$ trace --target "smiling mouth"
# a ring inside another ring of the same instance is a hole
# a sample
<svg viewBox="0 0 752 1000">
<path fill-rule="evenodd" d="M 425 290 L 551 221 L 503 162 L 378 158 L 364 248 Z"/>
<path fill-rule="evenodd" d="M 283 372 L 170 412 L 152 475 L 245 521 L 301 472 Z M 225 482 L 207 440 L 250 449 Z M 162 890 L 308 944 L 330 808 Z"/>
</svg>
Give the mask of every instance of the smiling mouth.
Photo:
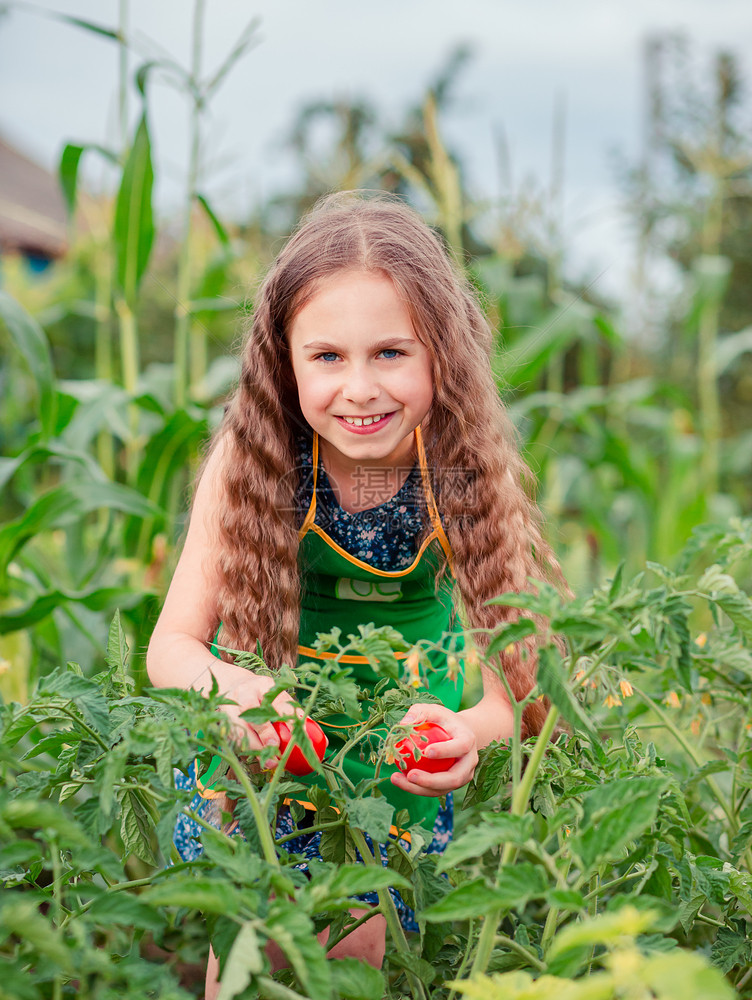
<svg viewBox="0 0 752 1000">
<path fill-rule="evenodd" d="M 391 414 L 387 413 L 382 413 L 371 416 L 359 417 L 342 416 L 339 418 L 343 420 L 347 423 L 356 426 L 369 426 L 382 420 Z"/>
</svg>

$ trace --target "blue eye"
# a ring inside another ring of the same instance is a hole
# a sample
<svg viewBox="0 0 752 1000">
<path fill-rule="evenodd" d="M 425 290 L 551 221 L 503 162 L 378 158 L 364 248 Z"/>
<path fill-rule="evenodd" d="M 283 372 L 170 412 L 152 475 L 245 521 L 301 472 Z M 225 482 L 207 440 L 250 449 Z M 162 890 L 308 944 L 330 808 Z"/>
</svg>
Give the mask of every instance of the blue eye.
<svg viewBox="0 0 752 1000">
<path fill-rule="evenodd" d="M 332 363 L 331 359 L 335 359 L 339 356 L 334 352 L 325 352 L 317 356 L 317 360 L 322 360 L 326 363 Z"/>
<path fill-rule="evenodd" d="M 396 349 L 384 349 L 381 354 L 390 354 L 394 356 L 401 356 L 403 352 Z M 387 358 L 387 360 L 391 360 L 394 358 Z"/>
</svg>

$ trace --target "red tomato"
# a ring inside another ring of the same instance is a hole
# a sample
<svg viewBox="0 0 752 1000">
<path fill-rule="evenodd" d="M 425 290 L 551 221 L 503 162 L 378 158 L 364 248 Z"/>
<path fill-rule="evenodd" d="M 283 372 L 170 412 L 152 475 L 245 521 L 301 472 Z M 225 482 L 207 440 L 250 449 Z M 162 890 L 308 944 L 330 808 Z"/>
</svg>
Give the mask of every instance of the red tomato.
<svg viewBox="0 0 752 1000">
<path fill-rule="evenodd" d="M 308 716 L 305 721 L 306 733 L 312 744 L 315 754 L 319 761 L 323 760 L 324 754 L 328 744 L 328 740 L 320 726 Z M 314 769 L 304 754 L 300 746 L 295 745 L 287 760 L 285 767 L 288 772 L 298 776 L 310 774 Z M 286 721 L 278 720 L 271 723 L 279 738 L 281 755 L 286 750 L 291 738 L 291 731 L 290 726 Z"/>
<path fill-rule="evenodd" d="M 414 768 L 433 773 L 443 772 L 451 768 L 458 759 L 453 757 L 443 758 L 432 758 L 426 757 L 422 754 L 429 745 L 450 740 L 451 736 L 438 724 L 431 722 L 425 722 L 415 726 L 413 733 L 396 744 L 395 748 L 397 756 L 396 763 L 398 768 L 404 773 Z M 418 752 L 416 756 L 416 747 Z"/>
</svg>

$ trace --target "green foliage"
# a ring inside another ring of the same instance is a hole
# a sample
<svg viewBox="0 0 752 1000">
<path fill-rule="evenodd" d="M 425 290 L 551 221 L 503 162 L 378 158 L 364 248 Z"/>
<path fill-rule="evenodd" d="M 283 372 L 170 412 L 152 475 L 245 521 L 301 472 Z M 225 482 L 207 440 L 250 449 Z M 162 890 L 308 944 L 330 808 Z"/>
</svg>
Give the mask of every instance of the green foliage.
<svg viewBox="0 0 752 1000">
<path fill-rule="evenodd" d="M 5 888 L 0 906 L 0 958 L 4 964 L 3 994 L 40 999 L 65 995 L 188 996 L 177 972 L 203 920 L 222 965 L 221 997 L 277 996 L 366 1000 L 382 996 L 445 1000 L 454 997 L 689 998 L 748 996 L 749 922 L 752 918 L 749 709 L 752 680 L 748 600 L 735 579 L 750 557 L 751 524 L 743 521 L 727 529 L 703 528 L 683 555 L 681 576 L 657 566 L 635 578 L 618 577 L 588 595 L 566 600 L 550 589 L 498 598 L 532 614 L 545 610 L 565 646 L 541 638 L 551 676 L 514 707 L 518 727 L 526 701 L 555 690 L 548 717 L 555 720 L 561 704 L 575 726 L 586 712 L 589 726 L 536 739 L 486 748 L 458 815 L 456 837 L 443 856 L 425 853 L 430 834 L 413 825 L 410 849 L 388 837 L 394 811 L 379 792 L 379 777 L 351 788 L 336 756 L 324 762 L 325 788 L 306 788 L 325 831 L 321 856 L 303 878 L 286 846 L 298 831 L 274 843 L 278 803 L 301 789 L 282 769 L 256 774 L 239 760 L 218 696 L 162 689 L 135 696 L 120 616 L 111 623 L 105 671 L 89 679 L 72 663 L 43 677 L 26 704 L 9 703 L 0 712 L 0 876 Z M 272 717 L 275 694 L 294 683 L 305 712 L 324 720 L 360 694 L 339 655 L 369 650 L 386 683 L 366 718 L 349 732 L 348 750 L 365 741 L 385 760 L 400 731 L 397 722 L 419 693 L 392 668 L 393 652 L 405 645 L 394 629 L 362 625 L 356 635 L 322 634 L 317 643 L 336 657 L 280 674 L 256 716 Z M 173 771 L 218 753 L 230 767 L 214 785 L 240 820 L 245 839 L 208 827 L 203 832 L 204 853 L 195 863 L 173 863 L 172 826 L 193 795 L 173 787 Z M 356 894 L 376 890 L 391 931 L 385 968 L 377 971 L 352 960 L 328 962 L 315 934 L 328 926 L 331 942 L 345 933 Z M 421 932 L 408 939 L 395 928 L 389 886 L 416 908 Z M 273 976 L 263 945 L 272 939 L 283 950 L 291 968 Z M 387 866 L 377 864 L 362 834 L 389 844 Z M 702 731 L 688 738 L 685 719 L 703 715 Z M 705 633 L 696 634 L 691 620 L 713 613 Z M 528 758 L 523 771 L 514 765 L 517 754 Z"/>
</svg>

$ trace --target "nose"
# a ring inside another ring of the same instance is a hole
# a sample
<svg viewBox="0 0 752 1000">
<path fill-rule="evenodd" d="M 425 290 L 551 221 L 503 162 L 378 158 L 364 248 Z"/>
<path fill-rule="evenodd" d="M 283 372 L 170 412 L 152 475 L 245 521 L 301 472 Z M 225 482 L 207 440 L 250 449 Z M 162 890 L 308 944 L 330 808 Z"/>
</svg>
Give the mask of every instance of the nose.
<svg viewBox="0 0 752 1000">
<path fill-rule="evenodd" d="M 342 397 L 349 402 L 361 406 L 377 398 L 381 393 L 381 388 L 373 373 L 364 365 L 354 366 L 348 371 L 347 376 L 344 380 L 341 391 Z"/>
</svg>

